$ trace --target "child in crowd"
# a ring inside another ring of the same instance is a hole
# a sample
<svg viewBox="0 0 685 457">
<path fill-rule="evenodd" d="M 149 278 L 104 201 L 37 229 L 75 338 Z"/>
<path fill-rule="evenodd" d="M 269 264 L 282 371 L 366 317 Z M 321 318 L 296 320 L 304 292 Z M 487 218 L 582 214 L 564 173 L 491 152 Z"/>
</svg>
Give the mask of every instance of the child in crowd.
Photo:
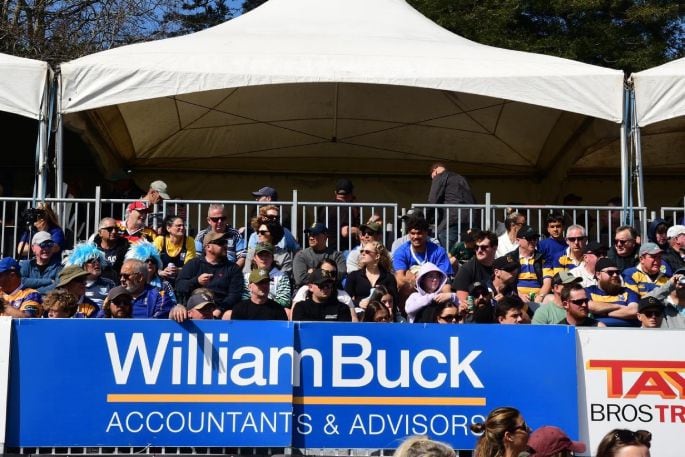
<svg viewBox="0 0 685 457">
<path fill-rule="evenodd" d="M 74 317 L 78 307 L 77 300 L 75 296 L 63 289 L 56 289 L 49 292 L 43 302 L 44 310 L 46 317 L 51 318 L 67 318 Z"/>
<path fill-rule="evenodd" d="M 451 301 L 457 305 L 458 301 L 455 293 L 447 292 L 441 292 L 447 281 L 447 275 L 432 263 L 426 261 L 419 269 L 416 282 L 416 292 L 412 293 L 408 298 L 405 305 L 405 310 L 409 322 L 414 322 L 417 315 L 422 309 L 434 301 L 441 303 Z"/>
</svg>

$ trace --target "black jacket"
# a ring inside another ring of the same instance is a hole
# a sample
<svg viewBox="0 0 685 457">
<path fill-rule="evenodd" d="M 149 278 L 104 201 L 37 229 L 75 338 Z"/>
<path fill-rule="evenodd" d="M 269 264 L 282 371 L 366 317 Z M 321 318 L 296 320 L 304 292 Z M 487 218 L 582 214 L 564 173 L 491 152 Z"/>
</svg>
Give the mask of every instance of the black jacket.
<svg viewBox="0 0 685 457">
<path fill-rule="evenodd" d="M 204 273 L 214 274 L 212 278 L 206 287 L 213 291 L 216 305 L 223 311 L 232 309 L 233 305 L 241 301 L 244 285 L 244 279 L 241 270 L 236 264 L 225 259 L 216 264 L 212 264 L 206 261 L 204 257 L 199 257 L 191 260 L 185 264 L 180 273 L 176 283 L 176 289 L 177 299 L 179 303 L 184 303 L 190 296 L 193 290 L 202 286 L 198 283 L 198 277 Z"/>
</svg>

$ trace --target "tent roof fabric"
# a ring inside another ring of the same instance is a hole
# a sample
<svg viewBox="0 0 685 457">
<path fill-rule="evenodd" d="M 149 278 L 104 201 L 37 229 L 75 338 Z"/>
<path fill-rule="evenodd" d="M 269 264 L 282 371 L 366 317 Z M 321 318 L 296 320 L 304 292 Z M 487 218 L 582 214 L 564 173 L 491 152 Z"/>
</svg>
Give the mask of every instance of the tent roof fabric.
<svg viewBox="0 0 685 457">
<path fill-rule="evenodd" d="M 662 121 L 685 115 L 685 57 L 632 75 L 634 84 L 636 109 L 638 125 L 642 127 Z"/>
<path fill-rule="evenodd" d="M 136 101 L 229 88 L 296 83 L 354 83 L 417 87 L 478 95 L 526 103 L 590 116 L 615 122 L 622 121 L 622 72 L 554 57 L 501 49 L 483 45 L 462 38 L 436 25 L 401 0 L 271 0 L 251 12 L 210 29 L 180 37 L 126 46 L 83 57 L 61 65 L 62 83 L 62 113 L 69 113 Z"/>
<path fill-rule="evenodd" d="M 47 63 L 40 61 L 12 56 L 5 54 L 0 54 L 0 91 L 0 111 L 8 112 L 34 119 L 40 119 L 42 104 L 49 68 Z"/>
</svg>

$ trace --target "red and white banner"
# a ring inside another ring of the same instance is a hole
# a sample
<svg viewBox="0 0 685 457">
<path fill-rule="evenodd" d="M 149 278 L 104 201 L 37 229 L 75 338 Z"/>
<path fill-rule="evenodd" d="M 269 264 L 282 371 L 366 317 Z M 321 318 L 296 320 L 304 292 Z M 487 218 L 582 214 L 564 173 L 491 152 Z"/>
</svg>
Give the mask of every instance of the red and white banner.
<svg viewBox="0 0 685 457">
<path fill-rule="evenodd" d="M 682 446 L 685 421 L 685 333 L 678 330 L 656 329 L 613 329 L 577 328 L 578 341 L 579 417 L 581 439 L 588 445 L 588 454 L 593 454 L 604 435 L 612 429 L 646 430 L 652 433 L 651 455 L 662 457 L 681 457 L 685 455 Z"/>
</svg>

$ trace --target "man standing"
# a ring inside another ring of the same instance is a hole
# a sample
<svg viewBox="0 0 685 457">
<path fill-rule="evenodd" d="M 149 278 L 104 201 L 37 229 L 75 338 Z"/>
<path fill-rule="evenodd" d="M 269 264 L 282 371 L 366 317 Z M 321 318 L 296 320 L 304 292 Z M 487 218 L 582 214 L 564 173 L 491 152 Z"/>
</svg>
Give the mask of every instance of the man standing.
<svg viewBox="0 0 685 457">
<path fill-rule="evenodd" d="M 335 286 L 335 280 L 326 270 L 316 269 L 309 276 L 309 291 L 305 300 L 297 303 L 294 307 L 292 314 L 292 321 L 351 321 L 351 309 L 343 303 L 338 301 L 333 293 Z"/>
<path fill-rule="evenodd" d="M 625 286 L 637 293 L 640 297 L 644 297 L 655 288 L 665 285 L 672 273 L 669 266 L 662 261 L 662 251 L 656 243 L 649 242 L 642 245 L 639 250 L 639 264 L 635 267 L 628 268 L 622 272 Z"/>
<path fill-rule="evenodd" d="M 264 269 L 255 269 L 250 272 L 248 280 L 249 298 L 238 303 L 234 306 L 230 316 L 230 320 L 289 320 L 283 306 L 275 301 L 269 298 L 270 286 L 270 276 L 268 271 Z"/>
<path fill-rule="evenodd" d="M 598 281 L 597 285 L 586 289 L 590 301 L 589 308 L 595 318 L 610 327 L 634 327 L 639 325 L 636 316 L 639 297 L 635 292 L 623 286 L 619 269 L 614 261 L 608 258 L 603 258 L 598 260 L 595 267 Z"/>
<path fill-rule="evenodd" d="M 154 205 L 162 202 L 162 200 L 169 200 L 170 198 L 168 193 L 167 186 L 165 182 L 160 180 L 156 180 L 151 183 L 149 187 L 148 191 L 145 196 L 142 197 L 142 201 L 146 202 L 148 208 L 151 211 Z"/>
<path fill-rule="evenodd" d="M 22 285 L 21 280 L 20 265 L 16 260 L 10 257 L 0 258 L 0 296 L 6 303 L 3 314 L 6 316 L 19 317 L 33 317 L 37 318 L 42 317 L 43 311 L 41 294 L 34 289 L 28 288 Z"/>
<path fill-rule="evenodd" d="M 573 276 L 570 272 L 564 271 L 555 274 L 552 280 L 552 289 L 553 291 L 552 300 L 547 299 L 535 312 L 532 319 L 532 324 L 557 324 L 566 317 L 566 310 L 562 302 L 561 291 L 567 286 L 574 284 L 580 284 L 582 280 L 578 277 Z"/>
<path fill-rule="evenodd" d="M 120 276 L 121 286 L 125 287 L 133 298 L 132 305 L 132 318 L 161 318 L 166 319 L 170 311 L 174 304 L 171 298 L 167 294 L 163 294 L 159 289 L 148 284 L 146 280 L 147 276 L 147 267 L 145 263 L 139 260 L 133 259 L 126 259 L 122 266 Z"/>
<path fill-rule="evenodd" d="M 498 239 L 495 233 L 488 231 L 482 231 L 477 234 L 475 248 L 476 255 L 459 268 L 452 283 L 452 289 L 455 291 L 460 302 L 465 302 L 468 296 L 468 290 L 473 283 L 478 282 L 486 284 L 491 284 L 491 279 L 493 275 L 493 263 L 498 243 Z M 518 268 L 517 262 L 511 262 Z"/>
<path fill-rule="evenodd" d="M 571 269 L 570 273 L 574 276 L 582 279 L 582 287 L 589 287 L 597 284 L 597 281 L 595 271 L 595 266 L 598 259 L 606 257 L 608 249 L 606 246 L 594 241 L 589 241 L 585 247 L 583 255 L 583 260 L 580 265 Z"/>
<path fill-rule="evenodd" d="M 190 297 L 194 289 L 205 287 L 212 291 L 217 308 L 214 312 L 215 317 L 219 317 L 241 300 L 244 285 L 241 268 L 227 258 L 227 243 L 224 233 L 210 232 L 203 237 L 204 249 L 204 256 L 196 257 L 185 264 L 177 280 L 176 289 L 180 301 L 183 297 Z"/>
<path fill-rule="evenodd" d="M 342 251 L 347 251 L 354 247 L 358 244 L 359 229 L 360 223 L 360 215 L 359 208 L 354 206 L 349 205 L 347 206 L 341 206 L 323 207 L 319 209 L 317 216 L 317 221 L 324 221 L 329 230 L 328 233 L 328 244 L 335 249 Z M 334 194 L 336 203 L 351 203 L 357 200 L 354 194 L 354 186 L 350 180 L 344 178 L 337 181 Z"/>
<path fill-rule="evenodd" d="M 561 294 L 562 305 L 566 312 L 565 317 L 557 323 L 567 325 L 589 327 L 607 327 L 604 323 L 589 317 L 588 299 L 584 288 L 576 282 L 563 287 Z"/>
<path fill-rule="evenodd" d="M 102 272 L 103 276 L 114 281 L 118 280 L 120 270 L 124 260 L 125 255 L 130 246 L 129 241 L 120 235 L 120 232 L 115 220 L 109 216 L 101 220 L 98 231 L 93 240 L 98 249 L 103 252 L 107 263 Z"/>
<path fill-rule="evenodd" d="M 224 205 L 214 203 L 209 205 L 207 216 L 208 227 L 200 231 L 195 238 L 195 242 L 196 252 L 200 255 L 202 254 L 204 245 L 203 241 L 206 234 L 210 232 L 225 234 L 224 238 L 226 242 L 226 251 L 228 260 L 235 263 L 242 269 L 244 265 L 247 252 L 244 239 L 241 234 L 237 229 L 230 227 L 227 223 L 227 218 Z"/>
<path fill-rule="evenodd" d="M 447 170 L 444 163 L 438 162 L 431 166 L 431 177 L 432 181 L 428 199 L 430 204 L 476 204 L 475 198 L 468 183 L 464 177 L 456 173 Z M 442 246 L 449 247 L 449 243 L 454 243 L 458 238 L 459 233 L 473 226 L 469 218 L 469 211 L 452 208 L 447 212 L 448 218 L 443 211 L 439 211 L 440 217 L 437 229 L 438 237 Z"/>
<path fill-rule="evenodd" d="M 638 304 L 638 308 L 637 317 L 641 324 L 641 328 L 661 328 L 664 316 L 664 305 L 662 302 L 651 296 L 648 296 L 641 298 Z"/>
<path fill-rule="evenodd" d="M 23 287 L 36 289 L 40 294 L 45 294 L 54 289 L 57 283 L 57 277 L 62 268 L 59 257 L 54 248 L 55 245 L 50 234 L 44 231 L 40 231 L 35 234 L 32 239 L 31 249 L 35 257 L 29 260 L 25 260 L 21 262 L 21 279 Z"/>
<path fill-rule="evenodd" d="M 306 283 L 310 274 L 322 260 L 329 258 L 335 261 L 338 271 L 338 280 L 341 281 L 346 272 L 346 266 L 343 254 L 330 245 L 327 245 L 328 233 L 328 228 L 322 223 L 318 222 L 313 224 L 304 231 L 308 237 L 308 241 L 309 247 L 298 252 L 293 259 L 293 278 L 298 289 Z"/>
<path fill-rule="evenodd" d="M 278 201 L 278 194 L 276 189 L 271 187 L 263 187 L 258 190 L 251 193 L 255 197 L 257 201 L 261 202 L 265 202 Z"/>
</svg>

